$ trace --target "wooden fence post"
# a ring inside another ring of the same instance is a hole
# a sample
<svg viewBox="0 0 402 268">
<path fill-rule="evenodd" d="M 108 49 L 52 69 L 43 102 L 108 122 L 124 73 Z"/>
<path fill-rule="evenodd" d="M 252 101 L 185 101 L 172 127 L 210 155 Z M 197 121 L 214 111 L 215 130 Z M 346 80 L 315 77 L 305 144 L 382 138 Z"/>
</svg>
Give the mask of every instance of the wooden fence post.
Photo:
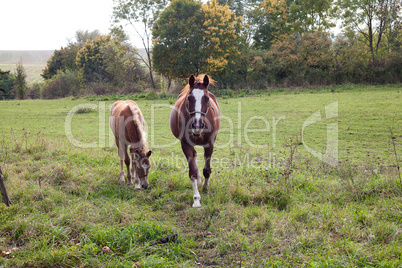
<svg viewBox="0 0 402 268">
<path fill-rule="evenodd" d="M 0 188 L 3 199 L 3 202 L 7 205 L 5 206 L 9 206 L 13 203 L 10 200 L 6 190 L 3 178 L 3 175 L 0 167 Z"/>
</svg>

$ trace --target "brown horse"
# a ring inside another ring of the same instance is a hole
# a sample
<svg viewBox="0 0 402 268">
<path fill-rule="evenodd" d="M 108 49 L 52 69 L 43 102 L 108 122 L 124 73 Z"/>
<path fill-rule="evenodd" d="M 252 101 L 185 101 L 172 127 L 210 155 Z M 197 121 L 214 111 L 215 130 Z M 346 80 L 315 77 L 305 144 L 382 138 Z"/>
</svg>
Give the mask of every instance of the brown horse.
<svg viewBox="0 0 402 268">
<path fill-rule="evenodd" d="M 216 138 L 220 125 L 220 110 L 218 104 L 214 95 L 208 91 L 208 84 L 215 82 L 206 75 L 201 75 L 196 78 L 191 74 L 188 85 L 184 88 L 179 96 L 171 113 L 170 120 L 170 124 L 171 130 L 174 136 L 181 141 L 182 150 L 187 159 L 189 167 L 189 175 L 193 188 L 193 207 L 200 207 L 200 195 L 196 184 L 201 182 L 201 175 L 197 166 L 197 153 L 193 146 L 198 145 L 204 147 L 204 153 L 205 165 L 203 171 L 204 179 L 203 188 L 207 189 L 209 182 L 211 172 L 210 163 Z"/>
<path fill-rule="evenodd" d="M 111 108 L 110 126 L 114 134 L 120 160 L 121 171 L 120 174 L 120 181 L 125 183 L 124 162 L 125 162 L 127 169 L 127 184 L 132 186 L 133 182 L 132 179 L 134 177 L 135 189 L 148 188 L 148 174 L 150 166 L 149 158 L 153 152 L 148 149 L 148 147 L 145 130 L 145 125 L 143 116 L 137 104 L 131 100 L 124 101 L 118 101 L 113 104 Z M 130 144 L 130 152 L 132 164 L 130 171 L 130 157 L 127 150 Z"/>
</svg>

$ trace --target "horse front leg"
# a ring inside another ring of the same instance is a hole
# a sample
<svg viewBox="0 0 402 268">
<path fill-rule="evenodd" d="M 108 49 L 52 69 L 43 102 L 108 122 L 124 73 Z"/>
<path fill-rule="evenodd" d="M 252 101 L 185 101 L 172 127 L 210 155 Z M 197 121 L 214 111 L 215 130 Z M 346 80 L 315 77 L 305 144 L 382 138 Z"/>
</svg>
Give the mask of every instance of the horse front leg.
<svg viewBox="0 0 402 268">
<path fill-rule="evenodd" d="M 126 144 L 125 149 L 125 162 L 127 169 L 127 185 L 133 185 L 132 176 L 132 171 L 130 169 L 130 163 L 131 165 L 130 157 L 127 151 L 127 147 L 128 147 Z"/>
<path fill-rule="evenodd" d="M 117 138 L 116 141 L 116 142 L 118 149 L 118 153 L 120 161 L 120 170 L 119 181 L 123 183 L 125 182 L 124 164 L 125 160 L 125 154 L 124 152 L 126 149 L 124 144 L 118 142 Z"/>
<path fill-rule="evenodd" d="M 135 158 L 135 154 L 131 154 L 132 164 L 131 172 L 134 179 L 135 190 L 141 190 L 140 179 L 135 167 L 136 165 L 136 161 L 138 161 L 139 160 Z"/>
<path fill-rule="evenodd" d="M 205 189 L 206 190 L 208 188 L 209 184 L 210 175 L 212 171 L 210 166 L 211 158 L 213 151 L 213 145 L 212 143 L 205 147 L 204 150 L 204 155 L 205 163 L 203 171 L 203 174 L 205 179 L 203 185 L 203 189 Z"/>
<path fill-rule="evenodd" d="M 194 148 L 193 153 L 194 164 L 197 171 L 197 183 L 201 183 L 201 174 L 198 168 L 197 155 L 197 153 L 195 149 Z"/>
<path fill-rule="evenodd" d="M 193 203 L 192 207 L 201 207 L 200 201 L 201 197 L 199 193 L 197 184 L 200 178 L 200 176 L 197 165 L 195 161 L 196 159 L 196 155 L 194 147 L 187 144 L 188 143 L 182 142 L 182 148 L 183 152 L 185 155 L 188 162 L 189 168 L 189 176 L 192 184 L 193 190 L 193 199 L 194 203 Z"/>
</svg>

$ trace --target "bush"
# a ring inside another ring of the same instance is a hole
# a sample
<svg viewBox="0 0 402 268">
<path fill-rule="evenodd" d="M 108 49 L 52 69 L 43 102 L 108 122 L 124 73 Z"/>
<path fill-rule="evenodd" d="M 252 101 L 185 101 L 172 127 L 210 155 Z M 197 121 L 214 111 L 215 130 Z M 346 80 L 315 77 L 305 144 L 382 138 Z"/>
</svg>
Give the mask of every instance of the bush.
<svg viewBox="0 0 402 268">
<path fill-rule="evenodd" d="M 402 81 L 402 53 L 395 51 L 384 56 L 378 55 L 375 61 L 371 61 L 371 54 L 358 40 L 338 38 L 333 42 L 328 34 L 316 32 L 301 36 L 295 35 L 288 36 L 285 40 L 274 43 L 268 51 L 257 51 L 253 53 L 249 63 L 248 80 L 249 85 L 257 82 L 263 85 L 265 80 L 265 85 L 278 85 L 287 87 L 296 86 L 319 85 L 355 83 L 398 83 Z"/>
<path fill-rule="evenodd" d="M 77 96 L 80 92 L 81 88 L 80 83 L 80 79 L 76 71 L 65 70 L 67 71 L 60 71 L 51 79 L 47 80 L 43 87 L 41 94 L 41 98 L 48 99 L 52 99 L 61 98 L 69 96 Z"/>
<path fill-rule="evenodd" d="M 107 95 L 113 93 L 113 88 L 106 83 L 102 82 L 92 82 L 90 83 L 89 83 L 85 86 L 84 95 Z"/>
<path fill-rule="evenodd" d="M 372 83 L 379 84 L 398 83 L 402 81 L 402 75 L 401 71 L 402 67 L 402 57 L 401 53 L 392 53 L 386 56 L 378 58 L 373 62 L 372 62 L 367 66 L 366 77 L 367 82 Z"/>
<path fill-rule="evenodd" d="M 27 97 L 30 99 L 36 99 L 40 97 L 41 85 L 37 83 L 33 83 L 31 87 L 29 87 L 27 93 Z"/>
<path fill-rule="evenodd" d="M 2 71 L 0 68 L 0 88 L 4 90 L 4 94 L 0 92 L 1 98 L 13 98 L 15 97 L 13 93 L 13 85 L 15 80 L 15 76 L 8 71 Z"/>
<path fill-rule="evenodd" d="M 282 84 L 289 86 L 301 86 L 305 84 L 326 84 L 330 82 L 329 72 L 334 64 L 331 48 L 332 42 L 327 34 L 316 32 L 318 33 L 307 34 L 303 36 L 290 36 L 283 41 L 275 43 L 271 48 L 264 56 L 263 60 L 268 67 L 267 79 L 269 83 Z"/>
</svg>

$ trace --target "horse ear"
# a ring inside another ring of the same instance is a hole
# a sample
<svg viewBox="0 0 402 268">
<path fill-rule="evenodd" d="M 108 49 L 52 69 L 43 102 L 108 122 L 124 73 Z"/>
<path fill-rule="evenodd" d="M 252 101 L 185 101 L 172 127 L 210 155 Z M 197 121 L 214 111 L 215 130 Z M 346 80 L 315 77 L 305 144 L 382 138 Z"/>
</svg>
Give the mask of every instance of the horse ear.
<svg viewBox="0 0 402 268">
<path fill-rule="evenodd" d="M 190 87 L 193 87 L 195 82 L 195 78 L 194 75 L 191 75 L 189 78 L 189 83 Z"/>
<path fill-rule="evenodd" d="M 146 155 L 148 158 L 151 156 L 152 152 L 151 150 L 149 151 L 148 152 Z"/>
<path fill-rule="evenodd" d="M 209 83 L 209 79 L 208 75 L 205 75 L 203 81 L 203 85 L 206 89 L 208 87 Z"/>
</svg>

